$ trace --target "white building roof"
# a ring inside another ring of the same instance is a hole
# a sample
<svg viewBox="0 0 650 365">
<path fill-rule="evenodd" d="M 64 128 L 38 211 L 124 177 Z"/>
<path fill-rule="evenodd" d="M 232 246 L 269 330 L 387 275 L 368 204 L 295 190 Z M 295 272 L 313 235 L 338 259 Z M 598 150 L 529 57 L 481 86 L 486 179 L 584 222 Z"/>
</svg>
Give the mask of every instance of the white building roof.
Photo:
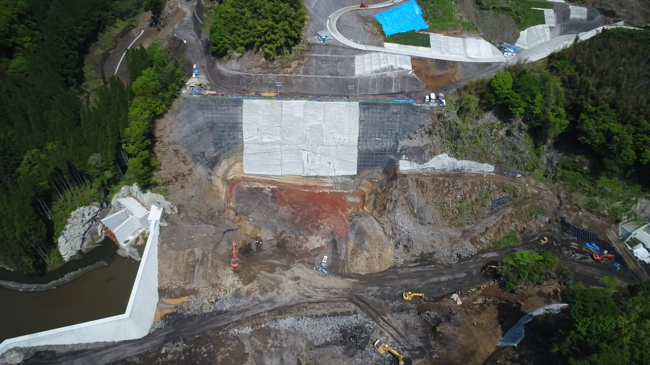
<svg viewBox="0 0 650 365">
<path fill-rule="evenodd" d="M 134 215 L 139 218 L 140 218 L 148 214 L 148 210 L 141 204 L 135 199 L 131 197 L 125 197 L 118 200 L 120 204 L 121 204 L 127 209 Z"/>
<path fill-rule="evenodd" d="M 633 248 L 632 249 L 634 256 L 647 263 L 650 263 L 650 252 L 641 244 L 639 244 Z"/>
<path fill-rule="evenodd" d="M 106 227 L 112 231 L 118 227 L 126 220 L 130 217 L 126 209 L 123 209 L 119 211 L 102 219 L 101 221 Z"/>
</svg>

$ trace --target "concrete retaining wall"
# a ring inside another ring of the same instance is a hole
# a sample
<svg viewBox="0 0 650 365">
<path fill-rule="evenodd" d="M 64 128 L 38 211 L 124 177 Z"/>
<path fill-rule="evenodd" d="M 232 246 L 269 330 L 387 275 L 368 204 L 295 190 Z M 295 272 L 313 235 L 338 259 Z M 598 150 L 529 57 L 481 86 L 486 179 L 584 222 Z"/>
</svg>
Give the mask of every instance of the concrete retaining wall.
<svg viewBox="0 0 650 365">
<path fill-rule="evenodd" d="M 141 338 L 147 335 L 152 325 L 158 301 L 158 248 L 159 226 L 162 209 L 154 205 L 151 207 L 150 222 L 150 232 L 127 307 L 124 314 L 64 327 L 5 340 L 0 345 L 0 355 L 13 347 L 28 347 L 48 345 L 65 345 L 83 343 L 121 341 Z"/>
</svg>

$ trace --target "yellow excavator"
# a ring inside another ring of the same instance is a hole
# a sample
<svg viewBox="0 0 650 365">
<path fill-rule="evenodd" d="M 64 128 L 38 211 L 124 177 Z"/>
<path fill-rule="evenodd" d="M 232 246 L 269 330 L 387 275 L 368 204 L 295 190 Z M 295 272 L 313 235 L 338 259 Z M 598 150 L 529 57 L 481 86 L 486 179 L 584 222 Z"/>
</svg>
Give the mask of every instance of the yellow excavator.
<svg viewBox="0 0 650 365">
<path fill-rule="evenodd" d="M 549 241 L 549 239 L 545 236 L 539 241 L 539 245 L 546 245 Z"/>
<path fill-rule="evenodd" d="M 383 355 L 387 352 L 391 353 L 393 355 L 398 359 L 399 363 L 399 365 L 404 365 L 403 356 L 403 355 L 393 349 L 387 344 L 383 343 L 382 341 L 378 339 L 374 344 L 375 349 L 381 354 Z"/>
<path fill-rule="evenodd" d="M 423 293 L 413 293 L 409 291 L 410 292 L 403 292 L 403 294 L 402 296 L 404 301 L 410 301 L 414 298 L 417 297 L 421 297 L 423 302 L 424 300 L 425 302 L 425 294 Z"/>
</svg>

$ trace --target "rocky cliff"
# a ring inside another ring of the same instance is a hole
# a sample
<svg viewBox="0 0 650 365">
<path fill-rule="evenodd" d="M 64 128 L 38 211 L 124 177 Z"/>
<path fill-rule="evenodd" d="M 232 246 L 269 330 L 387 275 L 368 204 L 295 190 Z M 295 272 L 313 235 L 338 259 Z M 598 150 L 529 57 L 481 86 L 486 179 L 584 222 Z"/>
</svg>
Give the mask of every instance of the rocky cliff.
<svg viewBox="0 0 650 365">
<path fill-rule="evenodd" d="M 70 217 L 58 240 L 59 251 L 66 262 L 68 261 L 81 250 L 84 243 L 89 234 L 89 231 L 97 224 L 96 219 L 100 211 L 99 204 L 94 202 L 92 205 L 81 207 L 72 212 Z"/>
</svg>

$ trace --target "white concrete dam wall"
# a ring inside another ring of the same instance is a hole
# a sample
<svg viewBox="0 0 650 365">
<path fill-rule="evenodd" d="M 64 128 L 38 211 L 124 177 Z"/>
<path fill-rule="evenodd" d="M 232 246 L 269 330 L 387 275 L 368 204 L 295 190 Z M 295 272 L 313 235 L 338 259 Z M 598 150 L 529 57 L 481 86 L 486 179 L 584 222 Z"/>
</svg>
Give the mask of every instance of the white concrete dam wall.
<svg viewBox="0 0 650 365">
<path fill-rule="evenodd" d="M 64 345 L 84 343 L 121 341 L 141 338 L 147 335 L 152 325 L 158 301 L 158 248 L 159 226 L 162 208 L 152 205 L 149 217 L 150 225 L 150 232 L 126 310 L 124 314 L 36 333 L 4 340 L 0 345 L 0 355 L 13 347 L 28 347 L 48 345 Z"/>
<path fill-rule="evenodd" d="M 244 143 L 243 164 L 245 174 L 278 176 L 285 175 L 310 176 L 330 176 L 353 175 L 357 174 L 357 150 L 359 131 L 359 102 L 351 102 L 281 101 L 277 100 L 243 100 L 243 139 Z"/>
</svg>

